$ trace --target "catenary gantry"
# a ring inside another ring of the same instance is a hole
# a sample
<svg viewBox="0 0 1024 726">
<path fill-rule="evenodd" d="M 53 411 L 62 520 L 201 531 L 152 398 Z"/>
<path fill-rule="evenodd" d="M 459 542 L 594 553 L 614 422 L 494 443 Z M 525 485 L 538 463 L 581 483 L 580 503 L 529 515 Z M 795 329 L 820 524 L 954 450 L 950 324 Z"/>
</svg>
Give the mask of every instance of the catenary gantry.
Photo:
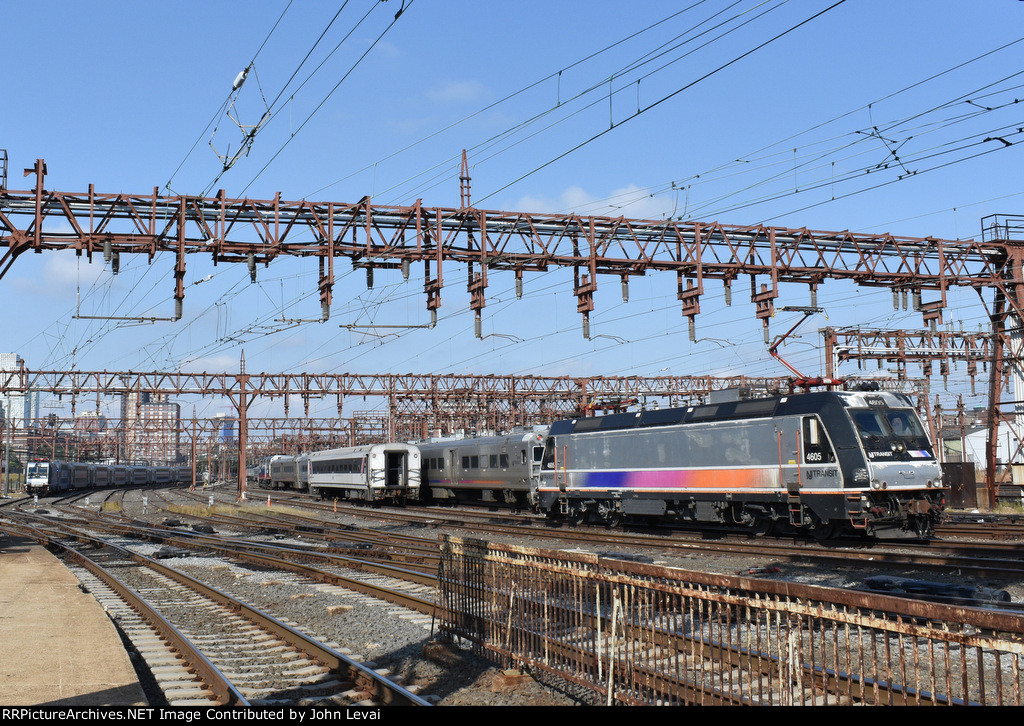
<svg viewBox="0 0 1024 726">
<path fill-rule="evenodd" d="M 253 276 L 258 266 L 286 256 L 315 257 L 320 261 L 319 290 L 324 316 L 328 315 L 335 281 L 334 260 L 344 258 L 366 269 L 369 282 L 374 268 L 409 269 L 414 264 L 423 264 L 426 308 L 434 313 L 440 306 L 445 263 L 469 265 L 470 308 L 479 316 L 485 304 L 488 270 L 511 271 L 520 281 L 525 272 L 572 267 L 579 312 L 588 320 L 599 275 L 628 277 L 656 271 L 675 273 L 683 315 L 693 319 L 699 312 L 705 281 L 720 280 L 730 296 L 733 281 L 748 275 L 757 317 L 767 325 L 782 283 L 804 283 L 814 291 L 826 278 L 913 292 L 933 291 L 938 298 L 918 305 L 926 322 L 940 322 L 949 287 L 1000 288 L 1016 303 L 1020 284 L 1020 250 L 1006 239 L 953 240 L 768 226 L 499 211 L 465 207 L 391 206 L 374 204 L 368 196 L 354 203 L 274 199 L 229 198 L 223 190 L 213 197 L 150 194 L 100 193 L 91 186 L 85 194 L 44 189 L 45 163 L 40 159 L 25 175 L 35 175 L 35 188 L 26 191 L 0 190 L 0 247 L 8 248 L 0 260 L 0 278 L 24 251 L 69 250 L 114 261 L 122 254 L 175 254 L 176 318 L 181 315 L 187 254 L 209 254 L 215 262 L 247 263 Z"/>
<path fill-rule="evenodd" d="M 625 295 L 629 277 L 658 271 L 675 275 L 682 314 L 690 320 L 691 335 L 707 280 L 721 281 L 731 302 L 732 283 L 742 276 L 750 277 L 750 297 L 766 330 L 782 283 L 805 283 L 813 294 L 827 278 L 914 294 L 915 307 L 932 327 L 941 322 L 948 289 L 959 287 L 993 292 L 991 312 L 993 327 L 990 410 L 997 411 L 1002 399 L 1004 366 L 1020 357 L 1018 343 L 1006 355 L 1007 339 L 1024 312 L 1024 222 L 1018 217 L 997 216 L 984 219 L 981 239 L 954 240 L 769 226 L 497 211 L 472 208 L 465 193 L 460 207 L 397 206 L 377 205 L 367 196 L 357 202 L 314 202 L 302 200 L 231 198 L 222 190 L 212 197 L 150 194 L 100 193 L 91 186 L 85 194 L 45 189 L 46 164 L 41 158 L 24 175 L 34 177 L 34 188 L 24 191 L 0 189 L 0 278 L 25 251 L 72 250 L 90 257 L 101 253 L 116 268 L 120 254 L 175 255 L 175 319 L 181 318 L 187 255 L 210 254 L 214 262 L 247 263 L 254 280 L 258 266 L 284 256 L 317 257 L 319 264 L 318 286 L 324 320 L 329 315 L 338 257 L 364 268 L 371 285 L 374 268 L 401 269 L 407 275 L 413 264 L 423 264 L 425 303 L 433 318 L 441 304 L 445 264 L 467 265 L 470 303 L 478 324 L 485 304 L 489 270 L 513 271 L 518 284 L 525 273 L 560 267 L 574 270 L 574 290 L 586 337 L 599 275 L 620 276 Z M 996 416 L 992 416 L 987 459 L 990 499 L 994 490 Z"/>
</svg>

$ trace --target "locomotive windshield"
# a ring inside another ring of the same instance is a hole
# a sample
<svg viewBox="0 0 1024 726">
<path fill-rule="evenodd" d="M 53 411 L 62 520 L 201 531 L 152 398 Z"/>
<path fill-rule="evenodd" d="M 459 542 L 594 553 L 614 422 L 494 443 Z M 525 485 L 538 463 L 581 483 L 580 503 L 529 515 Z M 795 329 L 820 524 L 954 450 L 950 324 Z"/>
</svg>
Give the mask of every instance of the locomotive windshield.
<svg viewBox="0 0 1024 726">
<path fill-rule="evenodd" d="M 27 471 L 26 472 L 27 476 L 46 476 L 48 473 L 48 462 L 30 462 L 27 467 Z"/>
<path fill-rule="evenodd" d="M 931 445 L 918 417 L 909 409 L 848 409 L 855 424 L 862 443 L 868 452 L 890 451 L 900 458 L 913 458 L 930 457 Z"/>
</svg>

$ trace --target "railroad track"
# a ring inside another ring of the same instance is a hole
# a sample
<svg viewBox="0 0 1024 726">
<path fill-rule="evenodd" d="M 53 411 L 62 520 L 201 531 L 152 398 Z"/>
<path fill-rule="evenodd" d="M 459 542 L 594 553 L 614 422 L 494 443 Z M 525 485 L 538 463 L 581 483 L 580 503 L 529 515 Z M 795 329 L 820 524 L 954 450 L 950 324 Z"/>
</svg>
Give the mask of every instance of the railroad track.
<svg viewBox="0 0 1024 726">
<path fill-rule="evenodd" d="M 323 702 L 335 705 L 430 705 L 399 683 L 340 651 L 335 644 L 321 642 L 294 622 L 278 618 L 163 562 L 159 562 L 112 540 L 95 538 L 74 529 L 49 523 L 43 527 L 20 526 L 22 533 L 61 549 L 65 556 L 89 571 L 82 576 L 85 586 L 97 596 L 148 664 L 170 705 L 272 705 L 286 703 L 305 705 Z M 82 544 L 76 547 L 66 542 L 69 537 Z"/>
<path fill-rule="evenodd" d="M 363 507 L 337 506 L 337 512 L 395 522 L 403 522 L 418 527 L 455 528 L 490 536 L 506 537 L 531 542 L 542 540 L 600 548 L 605 552 L 611 548 L 656 550 L 666 557 L 684 557 L 701 554 L 729 554 L 782 562 L 817 563 L 823 566 L 842 567 L 861 565 L 882 568 L 910 569 L 938 573 L 959 572 L 963 577 L 1014 579 L 1024 577 L 1024 545 L 1015 542 L 934 541 L 925 544 L 911 541 L 890 544 L 877 542 L 839 541 L 824 543 L 794 540 L 790 542 L 766 537 L 752 539 L 744 535 L 716 533 L 713 539 L 704 539 L 709 533 L 662 530 L 660 534 L 606 529 L 594 526 L 576 527 L 562 523 L 555 525 L 538 518 L 527 518 L 528 524 L 507 524 L 501 521 L 510 518 L 510 513 L 485 514 L 434 510 L 413 512 L 403 509 L 368 509 Z M 307 507 L 314 511 L 334 511 L 336 507 L 313 502 Z M 329 526 L 325 521 L 310 517 L 307 521 Z M 293 499 L 291 507 L 301 507 Z"/>
<path fill-rule="evenodd" d="M 592 662 L 600 659 L 619 683 L 623 679 L 661 679 L 672 693 L 691 693 L 698 703 L 858 703 L 944 702 L 944 698 L 892 688 L 885 682 L 871 683 L 829 667 L 827 661 L 807 665 L 798 672 L 785 671 L 767 655 L 732 640 L 728 616 L 726 631 L 704 632 L 666 620 L 646 622 L 644 639 L 605 643 L 604 652 L 595 651 L 587 633 L 603 632 L 609 629 L 608 612 L 580 610 L 572 598 L 563 603 L 546 599 L 544 614 L 525 630 L 538 630 L 551 618 L 567 624 L 556 646 L 570 656 Z M 167 526 L 141 525 L 108 511 L 100 518 L 78 508 L 62 509 L 77 528 L 103 528 L 106 539 L 112 536 L 148 539 L 142 549 L 151 552 L 160 545 L 207 551 L 241 564 L 228 565 L 220 574 L 218 588 L 245 601 L 245 592 L 232 592 L 232 581 L 243 582 L 259 569 L 283 585 L 327 588 L 333 598 L 351 597 L 316 573 L 327 568 L 289 560 L 313 559 L 325 563 L 332 560 L 332 549 L 345 551 L 333 564 L 360 562 L 360 566 L 398 565 L 396 570 L 373 572 L 373 579 L 389 577 L 403 570 L 414 571 L 418 568 L 402 564 L 402 547 L 410 547 L 412 561 L 424 562 L 426 550 L 437 548 L 437 539 L 330 522 L 322 514 L 302 515 L 272 507 L 264 509 L 251 503 L 238 516 L 215 513 L 209 520 L 233 535 L 217 537 Z M 550 537 L 580 536 L 597 540 L 602 550 L 635 537 L 639 548 L 683 547 L 682 552 L 693 552 L 695 547 L 720 553 L 727 543 L 721 541 L 676 543 L 670 538 L 588 528 L 563 528 L 550 533 Z M 454 526 L 435 514 L 355 508 L 355 512 L 387 522 L 411 523 L 415 527 Z M 474 517 L 473 531 L 536 540 L 542 528 L 522 527 L 497 530 Z M 658 653 L 630 672 L 618 670 L 627 655 L 653 646 Z M 742 663 L 746 670 L 742 679 L 717 671 L 713 674 L 706 670 L 710 654 L 716 663 Z M 764 540 L 738 543 L 762 557 L 777 557 Z M 797 544 L 793 558 L 803 562 L 816 556 L 814 543 Z M 833 563 L 850 564 L 850 551 L 820 554 Z M 291 541 L 275 540 L 271 532 L 310 539 L 301 546 Z M 494 613 L 493 629 L 499 633 L 506 626 L 501 608 Z M 876 566 L 884 564 L 877 549 L 863 554 Z M 211 570 L 210 566 L 181 565 L 177 569 Z M 901 643 L 880 641 L 878 647 L 902 647 Z M 169 499 L 159 506 L 176 507 Z M 841 638 L 840 632 L 821 636 Z M 751 673 L 751 659 L 759 664 Z M 252 531 L 264 532 L 262 541 Z M 903 556 L 921 558 L 918 553 Z M 949 562 L 934 567 L 950 567 Z"/>
</svg>

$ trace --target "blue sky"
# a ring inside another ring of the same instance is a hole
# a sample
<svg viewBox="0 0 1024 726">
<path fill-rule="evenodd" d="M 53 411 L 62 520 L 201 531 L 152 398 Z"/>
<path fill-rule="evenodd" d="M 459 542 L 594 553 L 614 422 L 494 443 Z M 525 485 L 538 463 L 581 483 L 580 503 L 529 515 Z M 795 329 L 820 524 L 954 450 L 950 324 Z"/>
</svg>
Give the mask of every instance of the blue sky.
<svg viewBox="0 0 1024 726">
<path fill-rule="evenodd" d="M 127 2 L 19 4 L 4 9 L 5 100 L 0 119 L 0 146 L 9 152 L 9 187 L 29 188 L 20 171 L 45 158 L 48 187 L 67 191 L 204 193 L 352 202 L 366 195 L 383 204 L 457 205 L 460 151 L 468 149 L 474 203 L 490 209 L 618 215 L 956 238 L 978 237 L 982 216 L 1024 211 L 1020 145 L 979 142 L 1023 127 L 1024 3 L 1013 0 L 901 0 L 796 1 L 481 3 L 435 0 L 398 1 L 351 0 L 341 3 L 281 2 L 140 4 Z M 691 343 L 671 274 L 633 279 L 624 304 L 617 278 L 600 278 L 589 341 L 583 338 L 569 271 L 526 275 L 523 300 L 516 300 L 512 275 L 491 274 L 481 340 L 474 337 L 464 270 L 448 267 L 438 326 L 427 330 L 422 274 L 378 271 L 373 289 L 344 261 L 328 323 L 290 323 L 319 317 L 316 261 L 277 260 L 251 284 L 245 265 L 214 265 L 207 259 L 189 258 L 184 318 L 176 323 L 128 325 L 74 316 L 168 317 L 173 313 L 171 259 L 122 258 L 120 274 L 70 254 L 23 255 L 0 283 L 4 344 L 35 369 L 236 370 L 243 348 L 248 370 L 549 375 L 786 375 L 768 355 L 746 286 L 738 283 L 728 308 L 721 287 L 710 282 Z M 920 315 L 893 309 L 891 293 L 826 281 L 817 299 L 826 312 L 809 320 L 782 353 L 805 374 L 824 372 L 818 327 L 851 325 L 921 329 Z M 945 318 L 975 331 L 986 319 L 976 293 L 954 291 Z M 221 176 L 218 155 L 238 150 L 241 125 L 254 124 L 269 107 L 271 116 L 244 157 Z M 935 376 L 932 394 L 968 394 L 968 405 L 984 404 L 984 380 L 973 398 L 961 364 L 947 384 Z M 255 58 L 252 69 L 228 116 L 222 111 L 235 76 Z M 807 286 L 785 286 L 777 305 L 809 305 Z M 779 334 L 796 321 L 792 313 L 779 313 L 770 330 Z M 367 333 L 342 325 L 410 325 Z M 329 400 L 312 414 L 334 415 Z M 207 400 L 206 413 L 225 408 Z"/>
</svg>

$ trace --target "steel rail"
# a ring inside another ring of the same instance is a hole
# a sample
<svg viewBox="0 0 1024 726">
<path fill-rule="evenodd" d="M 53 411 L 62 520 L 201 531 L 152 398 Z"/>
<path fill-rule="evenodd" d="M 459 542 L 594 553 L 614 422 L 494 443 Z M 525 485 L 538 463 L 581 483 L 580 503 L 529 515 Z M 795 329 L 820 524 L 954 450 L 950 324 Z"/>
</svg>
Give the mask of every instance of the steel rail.
<svg viewBox="0 0 1024 726">
<path fill-rule="evenodd" d="M 263 567 L 293 571 L 317 581 L 360 592 L 431 616 L 437 607 L 434 602 L 408 593 L 348 577 L 280 557 L 257 553 L 254 549 L 270 549 L 269 545 L 244 542 L 234 546 L 227 540 L 200 534 L 176 532 L 148 527 L 144 528 L 110 522 L 97 518 L 84 521 L 81 526 L 97 527 L 128 537 L 167 543 L 183 548 L 200 548 Z M 295 550 L 291 553 L 307 558 L 318 558 L 339 566 L 429 587 L 436 587 L 436 576 L 422 571 L 353 558 Z M 90 542 L 93 536 L 78 531 L 75 535 L 83 537 Z"/>
<path fill-rule="evenodd" d="M 59 529 L 50 534 L 36 527 L 11 523 L 8 528 L 17 531 L 41 544 L 57 548 L 101 580 L 114 591 L 187 663 L 189 667 L 216 696 L 220 705 L 245 707 L 250 705 L 248 701 L 219 669 L 183 634 L 140 595 L 82 552 L 61 541 Z M 99 544 L 98 539 L 92 542 Z"/>
<path fill-rule="evenodd" d="M 815 561 L 831 564 L 852 564 L 856 562 L 869 562 L 877 566 L 882 561 L 890 565 L 906 565 L 933 570 L 961 569 L 979 576 L 998 577 L 1019 577 L 1024 570 L 1024 560 L 1019 556 L 1024 546 L 1000 547 L 982 543 L 976 544 L 980 557 L 959 555 L 955 550 L 972 549 L 970 545 L 949 543 L 950 554 L 878 552 L 879 543 L 872 543 L 873 551 L 865 552 L 844 549 L 840 552 L 822 551 L 811 545 L 781 545 L 760 537 L 753 543 L 717 540 L 713 545 L 702 541 L 684 541 L 653 535 L 615 532 L 593 527 L 551 530 L 548 523 L 525 526 L 459 521 L 460 513 L 446 520 L 441 513 L 421 516 L 407 512 L 375 510 L 374 516 L 404 521 L 412 521 L 437 527 L 451 526 L 472 531 L 534 539 L 539 538 L 608 545 L 655 548 L 682 553 L 706 551 L 801 561 Z M 913 543 L 896 541 L 894 546 L 909 547 Z M 360 508 L 350 507 L 347 512 L 359 514 Z M 929 542 L 930 549 L 941 546 Z"/>
<path fill-rule="evenodd" d="M 233 611 L 302 652 L 324 663 L 334 672 L 353 682 L 371 685 L 375 697 L 388 705 L 413 705 L 426 706 L 430 703 L 368 667 L 321 643 L 264 612 L 173 568 L 120 546 L 67 527 L 63 536 L 70 536 L 98 547 L 110 549 L 168 577 Z M 292 563 L 255 556 L 255 561 L 260 564 L 270 564 L 290 569 L 296 569 Z M 303 572 L 321 573 L 327 578 L 335 578 L 333 574 L 302 567 Z M 44 534 L 47 543 L 60 544 L 56 540 Z"/>
</svg>

